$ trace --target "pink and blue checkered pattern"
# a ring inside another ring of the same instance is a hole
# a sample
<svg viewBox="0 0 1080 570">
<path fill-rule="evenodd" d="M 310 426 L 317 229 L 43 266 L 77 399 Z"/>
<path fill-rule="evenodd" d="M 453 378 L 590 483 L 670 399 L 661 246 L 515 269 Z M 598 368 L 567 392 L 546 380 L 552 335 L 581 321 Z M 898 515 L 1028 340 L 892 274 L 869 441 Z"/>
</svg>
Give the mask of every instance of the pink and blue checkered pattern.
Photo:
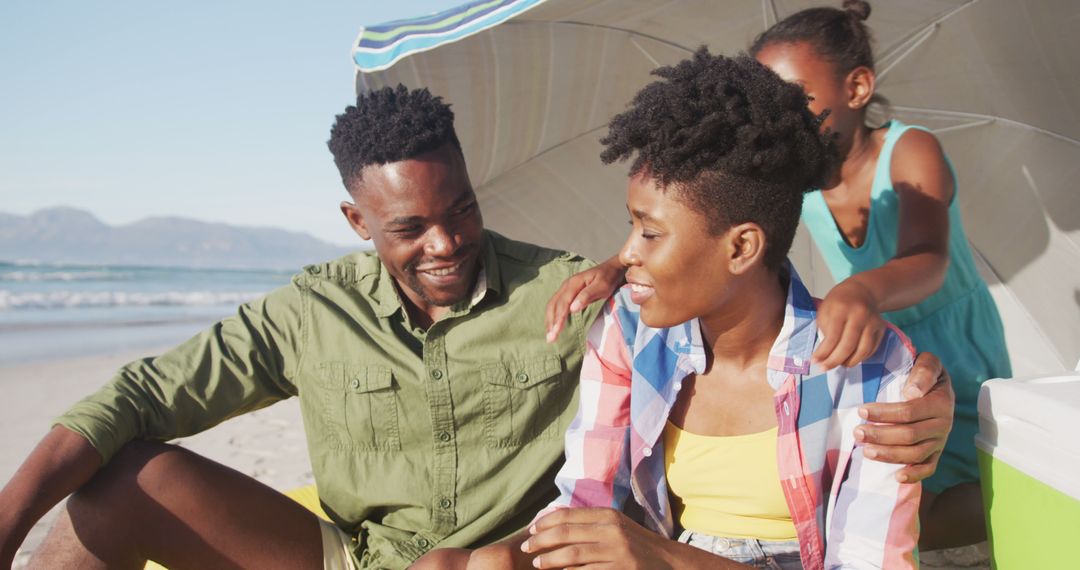
<svg viewBox="0 0 1080 570">
<path fill-rule="evenodd" d="M 914 349 L 900 330 L 890 327 L 877 352 L 858 366 L 822 371 L 809 360 L 820 337 L 816 324 L 816 304 L 789 263 L 790 282 L 783 327 L 769 355 L 767 379 L 773 389 L 778 427 L 777 460 L 781 483 L 799 539 L 803 568 L 915 568 L 920 484 L 899 484 L 893 475 L 901 466 L 866 459 L 853 437 L 854 428 L 862 422 L 857 410 L 864 402 L 902 401 L 900 391 L 914 360 Z M 544 511 L 562 507 L 622 507 L 629 495 L 644 508 L 647 526 L 670 537 L 675 529 L 664 470 L 663 427 L 686 376 L 705 371 L 706 356 L 697 320 L 671 328 L 653 329 L 640 322 L 639 309 L 625 288 L 610 299 L 588 335 L 586 356 L 581 373 L 580 408 L 566 435 L 566 461 L 555 481 L 562 495 Z"/>
</svg>

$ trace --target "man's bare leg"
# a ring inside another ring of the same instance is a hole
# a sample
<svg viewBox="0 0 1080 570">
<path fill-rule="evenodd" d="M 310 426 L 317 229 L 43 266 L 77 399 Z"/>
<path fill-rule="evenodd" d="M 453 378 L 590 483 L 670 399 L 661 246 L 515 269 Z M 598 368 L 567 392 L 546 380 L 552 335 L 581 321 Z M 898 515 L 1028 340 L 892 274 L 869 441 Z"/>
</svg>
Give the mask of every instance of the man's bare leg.
<svg viewBox="0 0 1080 570">
<path fill-rule="evenodd" d="M 986 541 L 986 530 L 981 491 L 979 483 L 963 483 L 944 490 L 939 495 L 924 490 L 920 507 L 920 521 L 921 527 L 920 550 L 926 551 L 963 546 Z"/>
<path fill-rule="evenodd" d="M 178 447 L 157 443 L 131 442 L 69 500 L 62 514 L 30 562 L 30 568 L 141 568 L 148 558 L 172 568 L 322 568 L 322 546 L 319 524 L 315 515 L 276 491 L 236 471 Z"/>
</svg>

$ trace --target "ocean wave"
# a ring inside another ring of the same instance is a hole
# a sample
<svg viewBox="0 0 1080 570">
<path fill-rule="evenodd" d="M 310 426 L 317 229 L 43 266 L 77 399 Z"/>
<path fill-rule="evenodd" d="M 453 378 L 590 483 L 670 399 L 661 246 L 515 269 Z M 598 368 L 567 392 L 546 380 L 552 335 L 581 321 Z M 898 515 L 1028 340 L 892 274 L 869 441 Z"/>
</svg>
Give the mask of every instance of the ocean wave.
<svg viewBox="0 0 1080 570">
<path fill-rule="evenodd" d="M 99 307 L 199 306 L 238 305 L 257 298 L 266 292 L 181 291 L 151 292 L 125 292 L 119 291 L 85 292 L 64 291 L 48 292 L 15 292 L 0 290 L 0 311 L 30 309 L 58 309 Z"/>
<path fill-rule="evenodd" d="M 21 271 L 0 272 L 0 281 L 19 282 L 61 282 L 84 281 L 119 281 L 131 279 L 134 274 L 103 270 L 101 271 L 55 271 L 51 272 Z"/>
</svg>

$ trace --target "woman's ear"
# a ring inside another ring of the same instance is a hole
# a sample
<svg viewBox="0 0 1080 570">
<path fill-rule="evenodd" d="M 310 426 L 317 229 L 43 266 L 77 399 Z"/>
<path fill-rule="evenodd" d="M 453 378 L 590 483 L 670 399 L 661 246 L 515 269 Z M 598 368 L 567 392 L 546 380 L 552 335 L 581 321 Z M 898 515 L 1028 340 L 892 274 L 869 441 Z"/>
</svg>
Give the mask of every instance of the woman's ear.
<svg viewBox="0 0 1080 570">
<path fill-rule="evenodd" d="M 757 224 L 749 222 L 734 226 L 727 231 L 727 249 L 729 253 L 729 269 L 732 274 L 742 274 L 759 263 L 763 263 L 766 244 L 764 230 Z"/>
<path fill-rule="evenodd" d="M 846 83 L 848 95 L 848 106 L 852 109 L 860 109 L 866 106 L 870 101 L 874 94 L 876 86 L 876 77 L 874 71 L 867 67 L 863 66 L 859 66 L 852 70 L 848 75 L 846 79 Z"/>
</svg>

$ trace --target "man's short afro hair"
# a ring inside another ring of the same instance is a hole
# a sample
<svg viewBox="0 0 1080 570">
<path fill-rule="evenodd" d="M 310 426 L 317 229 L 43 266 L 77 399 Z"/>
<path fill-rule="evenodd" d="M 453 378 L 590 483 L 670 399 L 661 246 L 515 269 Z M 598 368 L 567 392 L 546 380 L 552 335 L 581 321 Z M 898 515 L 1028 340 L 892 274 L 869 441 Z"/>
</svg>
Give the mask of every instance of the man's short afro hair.
<svg viewBox="0 0 1080 570">
<path fill-rule="evenodd" d="M 754 222 L 766 231 L 765 265 L 777 270 L 790 249 L 801 210 L 803 193 L 821 184 L 834 160 L 830 134 L 821 132 L 822 119 L 809 110 L 807 97 L 799 86 L 784 81 L 771 70 L 744 54 L 733 58 L 710 54 L 703 46 L 693 56 L 676 64 L 652 71 L 661 78 L 638 91 L 628 110 L 612 118 L 607 136 L 600 141 L 606 147 L 600 156 L 605 164 L 628 159 L 636 153 L 629 175 L 646 174 L 664 190 L 673 189 L 680 200 L 709 219 L 712 232 L 719 233 L 739 223 Z"/>
<path fill-rule="evenodd" d="M 347 189 L 351 190 L 361 181 L 363 168 L 370 165 L 379 165 L 406 160 L 439 148 L 449 143 L 460 151 L 461 146 L 453 126 L 454 115 L 450 106 L 424 88 L 411 90 L 400 84 L 395 88 L 386 87 L 359 95 L 355 106 L 348 106 L 344 113 L 337 116 L 327 143 Z"/>
</svg>

